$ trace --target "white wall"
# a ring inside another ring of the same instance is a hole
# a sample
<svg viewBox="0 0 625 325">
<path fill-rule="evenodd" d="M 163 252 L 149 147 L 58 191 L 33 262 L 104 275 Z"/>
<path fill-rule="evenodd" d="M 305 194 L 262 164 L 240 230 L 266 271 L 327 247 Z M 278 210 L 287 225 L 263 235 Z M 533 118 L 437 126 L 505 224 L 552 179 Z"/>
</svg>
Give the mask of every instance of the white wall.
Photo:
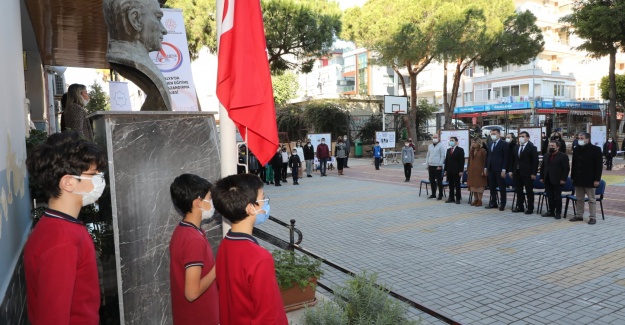
<svg viewBox="0 0 625 325">
<path fill-rule="evenodd" d="M 22 38 L 20 20 L 20 0 L 5 0 L 0 11 L 0 19 L 3 23 L 3 28 L 0 28 L 0 39 L 3 44 L 3 58 L 0 62 L 0 69 L 5 77 L 0 79 L 0 297 L 4 297 L 7 287 L 20 254 L 31 224 L 28 188 L 26 170 L 24 162 L 26 157 L 25 138 L 26 120 L 24 106 L 25 92 L 22 53 Z"/>
</svg>

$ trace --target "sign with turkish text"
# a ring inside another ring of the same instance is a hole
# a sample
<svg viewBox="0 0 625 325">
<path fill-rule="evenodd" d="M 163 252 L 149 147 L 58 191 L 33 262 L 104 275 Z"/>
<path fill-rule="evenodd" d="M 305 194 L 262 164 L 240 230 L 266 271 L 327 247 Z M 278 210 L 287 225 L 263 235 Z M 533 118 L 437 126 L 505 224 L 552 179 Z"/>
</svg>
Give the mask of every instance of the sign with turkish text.
<svg viewBox="0 0 625 325">
<path fill-rule="evenodd" d="M 395 136 L 395 132 L 393 131 L 390 132 L 376 131 L 376 141 L 380 142 L 380 147 L 383 148 L 395 148 L 396 141 Z"/>
</svg>

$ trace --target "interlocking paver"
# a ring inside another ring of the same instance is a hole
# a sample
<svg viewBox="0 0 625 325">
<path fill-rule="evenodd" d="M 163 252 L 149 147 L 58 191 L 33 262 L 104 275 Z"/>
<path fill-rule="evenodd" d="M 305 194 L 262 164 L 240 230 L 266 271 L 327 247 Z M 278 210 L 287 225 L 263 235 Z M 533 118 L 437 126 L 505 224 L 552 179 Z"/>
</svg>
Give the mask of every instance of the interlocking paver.
<svg viewBox="0 0 625 325">
<path fill-rule="evenodd" d="M 472 207 L 466 203 L 469 194 L 463 190 L 463 205 L 447 204 L 418 195 L 419 180 L 427 177 L 421 158 L 415 165 L 411 182 L 403 183 L 403 168 L 398 165 L 385 166 L 376 172 L 367 160 L 350 159 L 351 169 L 345 169 L 345 176 L 338 176 L 331 170 L 328 177 L 303 178 L 298 187 L 287 184 L 281 187 L 267 186 L 264 192 L 271 197 L 272 215 L 282 220 L 297 219 L 296 225 L 304 234 L 302 246 L 355 271 L 366 270 L 379 273 L 379 279 L 410 299 L 425 304 L 467 324 L 509 324 L 515 322 L 525 322 L 529 324 L 582 324 L 580 320 L 598 324 L 625 324 L 625 262 L 625 219 L 614 215 L 625 216 L 625 186 L 608 186 L 605 203 L 606 221 L 599 219 L 596 225 L 511 213 L 509 207 L 503 212 Z M 284 228 L 267 223 L 259 227 L 288 241 L 288 234 Z M 340 283 L 344 276 L 323 276 L 321 281 Z"/>
</svg>

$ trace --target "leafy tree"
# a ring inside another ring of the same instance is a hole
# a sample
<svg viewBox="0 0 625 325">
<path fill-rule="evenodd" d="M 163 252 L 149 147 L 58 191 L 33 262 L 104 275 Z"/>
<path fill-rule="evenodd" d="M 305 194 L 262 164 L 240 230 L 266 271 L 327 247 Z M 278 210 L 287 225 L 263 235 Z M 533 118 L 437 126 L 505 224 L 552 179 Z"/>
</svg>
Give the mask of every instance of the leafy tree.
<svg viewBox="0 0 625 325">
<path fill-rule="evenodd" d="M 314 102 L 309 104 L 305 107 L 304 116 L 306 124 L 310 128 L 308 129 L 318 133 L 325 133 L 330 132 L 333 136 L 344 135 L 348 133 L 351 117 L 348 111 L 335 102 Z"/>
<path fill-rule="evenodd" d="M 200 50 L 206 45 L 211 53 L 215 53 L 217 49 L 216 22 L 216 0 L 168 0 L 164 6 L 168 8 L 178 8 L 183 10 L 184 21 L 190 55 L 192 60 L 197 59 Z"/>
<path fill-rule="evenodd" d="M 288 106 L 279 107 L 276 112 L 276 116 L 278 129 L 279 132 L 286 132 L 290 140 L 291 139 L 302 139 L 305 137 L 306 129 L 306 123 L 302 109 L 298 106 L 292 105 L 286 105 Z"/>
<path fill-rule="evenodd" d="M 105 111 L 110 109 L 109 99 L 107 95 L 103 90 L 103 89 L 98 82 L 94 81 L 94 83 L 88 87 L 90 88 L 89 95 L 90 99 L 88 103 L 85 107 L 89 114 L 93 113 L 97 111 Z"/>
<path fill-rule="evenodd" d="M 609 55 L 609 104 L 610 122 L 609 124 L 610 136 L 616 138 L 617 134 L 616 113 L 617 91 L 617 85 L 615 72 L 617 51 L 625 46 L 625 3 L 621 0 L 587 0 L 576 3 L 572 13 L 562 18 L 561 21 L 569 25 L 574 28 L 573 33 L 585 41 L 576 49 L 588 52 L 588 56 L 595 58 L 599 58 Z"/>
<path fill-rule="evenodd" d="M 425 122 L 432 118 L 438 110 L 436 106 L 431 104 L 425 99 L 421 99 L 417 105 L 416 114 L 416 126 L 418 131 L 425 126 Z M 419 138 L 413 138 L 415 141 Z"/>
<path fill-rule="evenodd" d="M 622 112 L 625 107 L 625 75 L 615 75 L 616 87 L 616 101 L 619 105 Z M 609 76 L 604 76 L 601 80 L 599 87 L 601 92 L 601 97 L 606 100 L 609 99 L 609 91 L 610 89 Z"/>
<path fill-rule="evenodd" d="M 341 30 L 341 11 L 337 2 L 326 0 L 263 0 L 262 4 L 269 61 L 272 72 L 298 69 L 302 72 L 306 73 L 311 71 L 316 58 L 323 56 L 329 53 L 335 37 Z M 289 59 L 290 55 L 304 62 L 299 64 Z"/>
<path fill-rule="evenodd" d="M 343 16 L 343 31 L 340 37 L 354 42 L 375 52 L 374 63 L 391 66 L 398 75 L 405 95 L 407 96 L 405 81 L 400 69 L 406 68 L 410 82 L 410 103 L 409 114 L 403 118 L 411 138 L 416 138 L 417 100 L 417 77 L 433 59 L 434 29 L 437 22 L 436 15 L 443 0 L 397 0 L 393 1 L 381 0 L 369 0 L 361 7 L 356 7 L 348 9 Z"/>
<path fill-rule="evenodd" d="M 371 115 L 369 119 L 365 122 L 360 130 L 356 135 L 356 138 L 361 138 L 365 144 L 369 144 L 373 142 L 375 138 L 375 132 L 383 129 L 382 120 L 382 115 Z"/>
<path fill-rule="evenodd" d="M 284 105 L 290 99 L 295 98 L 296 93 L 299 86 L 297 76 L 293 73 L 288 71 L 281 74 L 273 75 L 272 78 L 272 82 L 274 98 L 275 103 L 277 107 Z"/>
</svg>

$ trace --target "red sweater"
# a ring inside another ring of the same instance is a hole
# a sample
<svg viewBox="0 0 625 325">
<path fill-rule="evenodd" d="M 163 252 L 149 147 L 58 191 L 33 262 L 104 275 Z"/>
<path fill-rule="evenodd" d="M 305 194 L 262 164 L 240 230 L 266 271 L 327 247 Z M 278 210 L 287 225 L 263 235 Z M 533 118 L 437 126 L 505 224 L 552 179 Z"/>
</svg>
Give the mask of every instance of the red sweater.
<svg viewBox="0 0 625 325">
<path fill-rule="evenodd" d="M 99 321 L 100 293 L 99 282 L 94 243 L 83 223 L 68 215 L 57 211 L 48 209 L 41 218 L 34 229 L 24 249 L 24 258 L 25 276 L 27 288 L 27 306 L 29 319 L 32 325 L 45 324 L 90 324 L 97 325 Z"/>
<path fill-rule="evenodd" d="M 206 276 L 215 264 L 212 250 L 202 230 L 190 223 L 182 221 L 174 230 L 169 248 L 170 254 L 170 279 L 173 321 L 174 324 L 194 324 L 219 325 L 219 299 L 217 285 L 214 281 L 195 301 L 189 302 L 184 295 L 186 268 L 196 266 L 201 266 L 201 277 Z"/>
<path fill-rule="evenodd" d="M 317 153 L 317 158 L 321 159 L 324 158 L 330 158 L 329 148 L 326 144 L 322 143 L 317 146 L 316 155 Z"/>
<path fill-rule="evenodd" d="M 259 246 L 255 238 L 247 234 L 229 231 L 221 243 L 218 252 L 216 266 L 216 274 L 219 287 L 220 311 L 220 319 L 221 325 L 250 325 L 254 324 L 263 325 L 287 325 L 288 323 L 276 277 L 273 259 L 270 253 L 265 249 Z"/>
</svg>

